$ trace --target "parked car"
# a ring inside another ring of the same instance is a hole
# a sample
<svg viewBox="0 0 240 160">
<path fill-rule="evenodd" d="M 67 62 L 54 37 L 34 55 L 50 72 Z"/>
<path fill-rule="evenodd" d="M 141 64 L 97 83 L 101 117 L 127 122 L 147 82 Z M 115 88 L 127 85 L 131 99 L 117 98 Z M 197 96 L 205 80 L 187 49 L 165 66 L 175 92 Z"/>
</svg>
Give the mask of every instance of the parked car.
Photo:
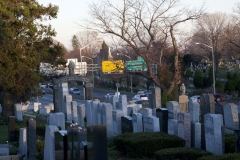
<svg viewBox="0 0 240 160">
<path fill-rule="evenodd" d="M 140 94 L 138 94 L 134 95 L 135 96 L 131 99 L 134 100 L 140 100 Z"/>
<path fill-rule="evenodd" d="M 114 93 L 107 93 L 105 96 L 105 98 L 110 97 L 110 98 L 114 96 L 116 94 Z"/>
<path fill-rule="evenodd" d="M 214 101 L 217 102 L 222 102 L 223 100 L 223 98 L 221 94 L 214 94 Z"/>
<path fill-rule="evenodd" d="M 147 100 L 140 99 L 138 100 L 134 100 L 132 101 L 136 103 L 134 104 L 143 104 L 144 103 L 148 104 L 150 102 Z"/>
<path fill-rule="evenodd" d="M 53 83 L 48 83 L 47 87 L 50 88 L 54 89 L 53 88 Z"/>
<path fill-rule="evenodd" d="M 43 94 L 45 94 L 45 89 L 41 87 L 40 92 Z"/>
<path fill-rule="evenodd" d="M 140 94 L 144 94 L 144 91 L 138 91 L 137 94 L 142 95 Z"/>
<path fill-rule="evenodd" d="M 45 90 L 46 86 L 46 83 L 40 83 L 39 86 L 40 84 L 40 88 L 44 88 Z"/>
<path fill-rule="evenodd" d="M 193 102 L 197 102 L 200 103 L 200 95 L 195 95 L 189 98 L 192 99 Z"/>
<path fill-rule="evenodd" d="M 80 95 L 80 89 L 76 88 L 74 88 L 72 92 L 72 94 L 79 95 Z"/>
<path fill-rule="evenodd" d="M 75 94 L 72 92 L 76 91 L 74 92 L 76 93 L 78 90 L 80 95 L 80 91 L 77 87 L 73 87 L 69 89 L 69 94 Z"/>
</svg>

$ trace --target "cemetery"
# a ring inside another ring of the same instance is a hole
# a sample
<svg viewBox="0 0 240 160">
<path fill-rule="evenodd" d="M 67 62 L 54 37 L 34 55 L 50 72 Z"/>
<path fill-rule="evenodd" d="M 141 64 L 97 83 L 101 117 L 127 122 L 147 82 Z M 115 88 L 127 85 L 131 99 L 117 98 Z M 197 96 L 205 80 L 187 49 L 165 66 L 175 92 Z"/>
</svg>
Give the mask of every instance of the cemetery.
<svg viewBox="0 0 240 160">
<path fill-rule="evenodd" d="M 161 94 L 160 88 L 155 87 L 149 97 L 149 105 L 136 104 L 127 100 L 127 96 L 119 93 L 117 93 L 113 96 L 106 97 L 104 103 L 97 99 L 91 100 L 85 100 L 85 104 L 78 104 L 68 92 L 68 87 L 67 83 L 62 83 L 58 89 L 59 92 L 58 97 L 59 102 L 57 112 L 54 104 L 42 106 L 35 102 L 24 108 L 19 102 L 3 103 L 0 109 L 1 114 L 0 121 L 0 159 L 18 160 L 22 159 L 57 160 L 102 159 L 117 159 L 123 157 L 127 159 L 179 159 L 183 160 L 188 159 L 208 160 L 213 159 L 240 159 L 240 139 L 239 120 L 240 104 L 219 102 L 215 103 L 214 98 L 212 94 L 202 94 L 200 97 L 200 103 L 191 101 L 182 88 L 182 94 L 178 96 L 178 101 L 168 101 L 165 108 L 162 107 Z M 9 104 L 13 105 L 13 110 L 5 109 Z"/>
</svg>

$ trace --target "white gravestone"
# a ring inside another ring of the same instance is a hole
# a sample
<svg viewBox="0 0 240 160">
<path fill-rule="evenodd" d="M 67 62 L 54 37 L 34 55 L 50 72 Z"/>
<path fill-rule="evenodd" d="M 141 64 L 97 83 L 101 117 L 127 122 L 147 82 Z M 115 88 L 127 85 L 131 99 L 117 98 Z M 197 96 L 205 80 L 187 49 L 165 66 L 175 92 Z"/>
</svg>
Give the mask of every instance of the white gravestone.
<svg viewBox="0 0 240 160">
<path fill-rule="evenodd" d="M 71 109 L 72 95 L 68 94 L 69 95 L 65 95 L 65 107 L 63 108 L 67 109 L 65 111 L 66 117 L 66 121 L 71 122 L 72 122 L 72 116 Z"/>
<path fill-rule="evenodd" d="M 143 132 L 143 125 L 142 118 L 142 114 L 138 113 L 133 113 L 132 116 L 133 130 L 133 132 Z"/>
<path fill-rule="evenodd" d="M 72 111 L 71 111 L 72 113 L 72 117 L 73 123 L 78 123 L 78 116 L 77 112 L 78 114 L 77 109 L 77 105 L 78 105 L 76 101 L 72 101 L 71 103 L 71 107 Z"/>
<path fill-rule="evenodd" d="M 113 125 L 112 114 L 113 108 L 111 104 L 109 103 L 105 103 L 102 107 L 102 116 L 103 124 L 106 124 L 107 132 L 107 137 L 112 137 L 113 135 Z"/>
<path fill-rule="evenodd" d="M 55 113 L 55 115 L 57 120 L 55 121 L 57 122 L 56 126 L 60 126 L 61 128 L 61 130 L 65 130 L 65 117 L 64 113 L 60 112 L 59 112 Z"/>
<path fill-rule="evenodd" d="M 154 116 L 150 116 L 148 117 L 143 117 L 143 126 L 144 126 L 143 128 L 144 132 L 160 132 L 160 129 L 159 118 L 158 118 Z"/>
<path fill-rule="evenodd" d="M 77 106 L 78 120 L 78 125 L 79 125 L 83 128 L 85 128 L 84 118 L 85 116 L 85 106 L 86 105 L 82 104 Z"/>
<path fill-rule="evenodd" d="M 19 133 L 19 153 L 20 157 L 25 156 L 26 158 L 27 154 L 27 145 L 26 132 L 26 128 L 20 128 Z"/>
<path fill-rule="evenodd" d="M 147 117 L 152 116 L 152 109 L 150 108 L 142 108 L 140 109 L 140 113 L 141 113 L 143 117 Z"/>
<path fill-rule="evenodd" d="M 176 101 L 168 101 L 166 104 L 166 108 L 169 110 L 175 110 L 179 112 L 180 112 L 180 110 L 179 103 Z"/>
<path fill-rule="evenodd" d="M 224 105 L 223 110 L 224 116 L 223 120 L 224 118 L 224 123 L 226 127 L 235 128 L 235 129 L 239 129 L 239 123 L 238 110 L 238 106 L 236 104 L 232 103 L 228 103 Z"/>
<path fill-rule="evenodd" d="M 59 101 L 59 112 L 64 112 L 62 113 L 66 114 L 66 105 L 65 96 L 68 95 L 69 95 L 68 84 L 67 82 L 63 82 L 65 83 L 61 83 L 60 86 L 58 90 L 59 90 L 58 95 L 59 99 L 58 97 Z"/>
<path fill-rule="evenodd" d="M 185 146 L 187 147 L 191 147 L 191 127 L 190 118 L 190 114 L 185 112 L 180 112 L 178 115 L 178 137 L 179 137 L 185 140 Z"/>
<path fill-rule="evenodd" d="M 117 109 L 116 104 L 118 101 L 118 96 L 117 95 L 113 95 L 115 96 L 111 97 L 112 105 L 113 105 L 113 109 L 116 110 Z"/>
<path fill-rule="evenodd" d="M 223 116 L 219 114 L 205 114 L 204 117 L 205 136 L 206 150 L 207 151 L 211 152 L 213 154 L 218 154 L 220 155 L 224 153 L 223 148 L 222 137 L 222 133 L 221 128 L 223 125 Z"/>
<path fill-rule="evenodd" d="M 173 135 L 178 136 L 178 123 L 177 119 L 168 119 L 168 133 L 169 135 Z"/>
<path fill-rule="evenodd" d="M 177 120 L 178 113 L 181 113 L 179 111 L 175 110 L 168 110 L 168 118 L 171 119 L 176 119 Z"/>
<path fill-rule="evenodd" d="M 192 122 L 199 122 L 200 114 L 200 104 L 198 102 L 194 102 L 190 99 L 188 104 L 189 106 L 189 108 L 190 118 Z"/>
<path fill-rule="evenodd" d="M 0 156 L 9 156 L 9 147 L 0 147 Z"/>
<path fill-rule="evenodd" d="M 44 160 L 55 160 L 55 141 L 54 132 L 55 132 L 59 131 L 57 126 L 53 125 L 48 125 L 50 126 L 46 126 L 45 134 L 44 149 Z"/>
<path fill-rule="evenodd" d="M 136 106 L 132 107 L 127 107 L 127 116 L 131 116 L 133 113 L 137 113 L 138 111 Z"/>
<path fill-rule="evenodd" d="M 98 123 L 97 113 L 98 105 L 100 102 L 99 100 L 94 100 L 92 104 L 92 121 L 93 125 L 97 125 Z"/>
<path fill-rule="evenodd" d="M 122 110 L 125 116 L 127 115 L 127 96 L 125 95 L 120 95 L 119 97 L 119 101 L 120 102 L 116 103 L 116 109 L 118 110 Z"/>
<path fill-rule="evenodd" d="M 22 109 L 22 105 L 20 103 L 16 103 L 15 105 L 14 103 L 15 115 L 16 119 L 20 121 L 23 121 Z"/>
<path fill-rule="evenodd" d="M 191 144 L 192 142 L 191 147 L 197 148 L 200 148 L 201 150 L 201 124 L 198 122 L 192 122 L 191 125 Z"/>
<path fill-rule="evenodd" d="M 124 114 L 123 111 L 119 110 L 113 110 L 112 112 L 113 126 L 113 135 L 116 136 L 119 134 L 122 134 L 122 128 L 121 121 L 121 117 L 125 115 Z"/>
<path fill-rule="evenodd" d="M 34 112 L 37 112 L 39 109 L 39 103 L 38 102 L 34 102 L 33 106 L 34 104 Z"/>
</svg>

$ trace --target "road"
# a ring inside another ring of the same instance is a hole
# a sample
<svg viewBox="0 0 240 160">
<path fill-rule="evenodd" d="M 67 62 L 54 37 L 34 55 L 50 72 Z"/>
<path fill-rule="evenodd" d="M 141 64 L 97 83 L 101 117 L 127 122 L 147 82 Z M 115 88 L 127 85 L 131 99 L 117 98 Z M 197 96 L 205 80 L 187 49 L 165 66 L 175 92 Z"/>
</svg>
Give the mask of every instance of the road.
<svg viewBox="0 0 240 160">
<path fill-rule="evenodd" d="M 112 90 L 104 88 L 94 88 L 93 91 L 93 99 L 98 99 L 102 102 L 106 101 L 104 96 L 108 93 L 113 93 L 117 91 L 113 90 Z M 45 94 L 41 97 L 39 97 L 39 102 L 40 102 L 42 106 L 47 105 L 50 103 L 53 103 L 53 95 L 51 94 Z M 81 92 L 80 91 L 80 95 L 72 95 L 73 101 L 77 101 L 78 104 L 84 104 L 84 95 L 83 88 L 78 86 L 76 87 L 78 88 L 79 88 Z M 123 94 L 127 95 L 127 98 L 129 102 L 136 93 L 125 92 L 121 92 L 120 90 L 120 94 L 122 94 L 123 96 Z M 69 89 L 71 87 L 70 85 Z M 73 86 L 75 87 L 77 86 Z"/>
</svg>

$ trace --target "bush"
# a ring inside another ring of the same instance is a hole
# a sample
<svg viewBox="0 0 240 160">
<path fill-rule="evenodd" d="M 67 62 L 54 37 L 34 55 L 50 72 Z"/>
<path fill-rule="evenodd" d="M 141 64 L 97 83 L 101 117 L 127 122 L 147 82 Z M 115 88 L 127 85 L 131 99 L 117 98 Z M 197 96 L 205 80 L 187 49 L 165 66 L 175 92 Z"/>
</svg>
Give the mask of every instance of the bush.
<svg viewBox="0 0 240 160">
<path fill-rule="evenodd" d="M 8 118 L 6 117 L 0 117 L 0 125 L 8 125 Z"/>
<path fill-rule="evenodd" d="M 226 135 L 225 136 L 225 153 L 234 153 L 235 152 L 235 148 L 234 135 L 228 134 Z"/>
<path fill-rule="evenodd" d="M 12 146 L 9 150 L 9 154 L 12 155 L 17 155 L 19 150 L 18 151 L 18 147 L 14 146 Z"/>
<path fill-rule="evenodd" d="M 185 76 L 188 80 L 191 76 L 192 78 L 192 73 L 190 69 L 187 69 L 186 74 L 185 72 Z"/>
<path fill-rule="evenodd" d="M 171 148 L 159 150 L 155 152 L 155 156 L 156 160 L 176 160 L 174 159 L 181 160 L 196 160 L 201 157 L 209 155 L 213 155 L 211 153 L 201 149 L 195 148 L 177 147 L 179 148 Z"/>
<path fill-rule="evenodd" d="M 161 132 L 140 132 L 136 133 L 125 133 L 114 137 L 114 143 L 116 147 L 116 149 L 122 153 L 124 155 L 126 155 L 130 157 L 142 157 L 144 156 L 152 158 L 154 156 L 154 152 L 161 149 L 178 147 L 182 147 L 185 145 L 185 141 L 177 136 L 169 135 L 165 133 Z"/>
<path fill-rule="evenodd" d="M 239 160 L 240 158 L 240 154 L 238 153 L 230 153 L 228 154 L 218 155 L 204 156 L 196 160 Z"/>
</svg>

